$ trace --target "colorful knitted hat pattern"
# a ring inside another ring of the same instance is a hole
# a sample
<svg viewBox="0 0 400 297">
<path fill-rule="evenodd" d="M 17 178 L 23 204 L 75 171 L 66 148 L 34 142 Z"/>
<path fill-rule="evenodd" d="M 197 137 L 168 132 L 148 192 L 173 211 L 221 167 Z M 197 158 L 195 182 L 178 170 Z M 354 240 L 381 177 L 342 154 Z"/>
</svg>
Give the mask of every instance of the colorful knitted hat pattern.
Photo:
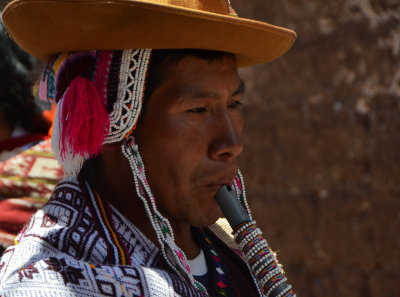
<svg viewBox="0 0 400 297">
<path fill-rule="evenodd" d="M 57 109 L 54 124 L 52 142 L 52 149 L 57 159 L 62 165 L 66 176 L 77 176 L 85 160 L 100 154 L 103 144 L 117 142 L 123 140 L 134 128 L 141 110 L 146 73 L 151 51 L 150 49 L 136 49 L 134 50 L 92 51 L 59 54 L 49 61 L 41 77 L 36 90 L 41 99 L 57 103 Z"/>
</svg>

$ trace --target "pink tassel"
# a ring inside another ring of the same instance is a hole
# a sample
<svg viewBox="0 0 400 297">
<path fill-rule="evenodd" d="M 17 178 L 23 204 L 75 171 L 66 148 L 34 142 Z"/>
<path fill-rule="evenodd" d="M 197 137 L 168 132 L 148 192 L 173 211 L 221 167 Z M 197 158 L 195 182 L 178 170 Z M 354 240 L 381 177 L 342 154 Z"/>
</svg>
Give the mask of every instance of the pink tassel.
<svg viewBox="0 0 400 297">
<path fill-rule="evenodd" d="M 102 149 L 104 139 L 108 134 L 110 126 L 110 121 L 108 113 L 101 99 L 98 91 L 93 83 L 88 79 L 78 76 L 72 80 L 64 96 L 62 109 L 60 142 L 61 145 L 60 158 L 65 159 L 68 152 L 74 157 L 78 154 L 86 158 L 98 155 Z"/>
</svg>

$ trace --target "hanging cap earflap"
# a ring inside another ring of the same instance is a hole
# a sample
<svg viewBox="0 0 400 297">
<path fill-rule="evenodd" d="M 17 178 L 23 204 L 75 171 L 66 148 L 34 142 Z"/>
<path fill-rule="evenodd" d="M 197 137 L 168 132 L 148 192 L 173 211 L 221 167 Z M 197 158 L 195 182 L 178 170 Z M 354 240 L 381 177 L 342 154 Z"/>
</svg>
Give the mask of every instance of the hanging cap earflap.
<svg viewBox="0 0 400 297">
<path fill-rule="evenodd" d="M 101 152 L 103 144 L 120 141 L 130 133 L 135 125 L 141 108 L 144 84 L 148 61 L 151 50 L 95 51 L 61 54 L 50 61 L 42 75 L 37 88 L 39 97 L 46 100 L 54 101 L 57 105 L 52 138 L 52 149 L 57 159 L 62 165 L 66 176 L 74 176 L 78 175 L 84 161 L 89 158 L 96 156 Z"/>
<path fill-rule="evenodd" d="M 80 76 L 73 79 L 63 97 L 59 105 L 62 105 L 62 111 L 60 119 L 62 122 L 62 131 L 60 140 L 62 144 L 60 154 L 62 158 L 65 157 L 67 151 L 66 147 L 69 147 L 73 154 L 78 154 L 82 156 L 96 156 L 101 152 L 104 140 L 108 133 L 110 122 L 108 113 L 103 102 L 101 101 L 99 93 L 93 83 L 89 80 Z"/>
<path fill-rule="evenodd" d="M 68 88 L 59 102 L 58 102 L 55 119 L 55 125 L 56 129 L 53 131 L 52 148 L 58 159 L 63 166 L 64 170 L 67 175 L 74 175 L 78 174 L 83 164 L 84 160 L 97 155 L 101 152 L 104 140 L 108 133 L 110 125 L 110 121 L 108 113 L 103 102 L 101 101 L 99 93 L 94 84 L 89 80 L 80 76 L 76 76 L 71 82 Z"/>
</svg>

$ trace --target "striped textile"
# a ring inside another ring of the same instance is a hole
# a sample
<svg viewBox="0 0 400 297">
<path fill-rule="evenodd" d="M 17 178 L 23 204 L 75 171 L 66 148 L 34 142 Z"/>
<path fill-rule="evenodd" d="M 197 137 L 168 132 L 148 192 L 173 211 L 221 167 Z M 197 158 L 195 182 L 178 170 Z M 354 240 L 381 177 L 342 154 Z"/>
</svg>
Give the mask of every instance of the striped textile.
<svg viewBox="0 0 400 297">
<path fill-rule="evenodd" d="M 58 181 L 62 179 L 63 173 L 62 168 L 53 157 L 50 151 L 51 146 L 50 140 L 46 140 L 38 144 L 1 163 L 0 164 L 0 250 L 6 247 L 12 243 L 16 235 L 31 216 L 48 201 Z"/>
</svg>

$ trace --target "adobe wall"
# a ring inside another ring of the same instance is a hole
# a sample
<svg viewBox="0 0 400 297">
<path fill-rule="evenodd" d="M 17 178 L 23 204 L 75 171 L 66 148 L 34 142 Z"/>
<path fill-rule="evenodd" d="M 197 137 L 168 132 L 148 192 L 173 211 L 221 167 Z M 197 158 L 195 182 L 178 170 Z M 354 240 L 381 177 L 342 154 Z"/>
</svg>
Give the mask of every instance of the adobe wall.
<svg viewBox="0 0 400 297">
<path fill-rule="evenodd" d="M 279 60 L 270 64 L 242 70 L 241 74 L 247 83 L 246 106 L 245 151 L 241 159 L 241 167 L 247 181 L 248 195 L 256 217 L 272 247 L 276 250 L 298 295 L 312 297 L 398 296 L 400 273 L 400 213 L 400 1 L 342 0 L 334 1 L 294 0 L 269 1 L 261 0 L 242 1 L 232 0 L 232 5 L 241 16 L 250 17 L 297 30 L 298 38 L 291 51 Z"/>
</svg>

